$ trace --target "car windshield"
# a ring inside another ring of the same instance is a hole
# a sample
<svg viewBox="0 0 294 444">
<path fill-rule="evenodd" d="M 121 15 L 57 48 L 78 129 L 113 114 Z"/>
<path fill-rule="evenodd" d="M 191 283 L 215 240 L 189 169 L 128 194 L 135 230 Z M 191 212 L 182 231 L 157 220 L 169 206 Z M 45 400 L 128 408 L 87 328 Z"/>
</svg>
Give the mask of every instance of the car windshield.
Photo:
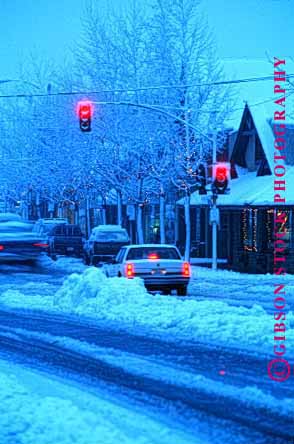
<svg viewBox="0 0 294 444">
<path fill-rule="evenodd" d="M 180 257 L 176 249 L 175 248 L 153 247 L 140 247 L 136 248 L 131 248 L 127 256 L 127 260 L 134 260 L 147 259 L 151 260 L 156 259 L 167 259 L 176 260 L 180 259 Z"/>
<path fill-rule="evenodd" d="M 95 236 L 95 240 L 98 242 L 128 242 L 128 234 L 123 231 L 116 231 L 118 232 L 112 231 L 96 231 Z"/>
<path fill-rule="evenodd" d="M 42 226 L 44 227 L 42 228 L 43 232 L 47 234 L 48 233 L 58 224 L 47 224 Z"/>
</svg>

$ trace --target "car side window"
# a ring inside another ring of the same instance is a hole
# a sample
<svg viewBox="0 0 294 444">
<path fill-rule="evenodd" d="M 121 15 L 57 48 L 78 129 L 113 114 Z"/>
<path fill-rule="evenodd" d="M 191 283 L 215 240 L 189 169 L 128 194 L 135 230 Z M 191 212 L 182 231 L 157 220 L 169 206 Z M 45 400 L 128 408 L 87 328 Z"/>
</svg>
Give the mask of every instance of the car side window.
<svg viewBox="0 0 294 444">
<path fill-rule="evenodd" d="M 126 248 L 122 248 L 119 252 L 116 257 L 116 262 L 118 263 L 122 263 L 123 257 L 124 257 L 125 249 Z"/>
</svg>

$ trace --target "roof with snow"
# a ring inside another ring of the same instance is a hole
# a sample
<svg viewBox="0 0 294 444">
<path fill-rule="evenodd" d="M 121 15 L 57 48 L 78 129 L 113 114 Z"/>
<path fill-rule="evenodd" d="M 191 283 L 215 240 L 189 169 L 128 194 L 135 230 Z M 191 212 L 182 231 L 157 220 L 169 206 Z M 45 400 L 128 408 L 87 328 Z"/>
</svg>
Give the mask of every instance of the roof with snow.
<svg viewBox="0 0 294 444">
<path fill-rule="evenodd" d="M 280 193 L 286 200 L 285 204 L 274 204 L 274 191 L 273 187 L 274 175 L 256 176 L 256 172 L 247 173 L 231 181 L 230 186 L 230 194 L 218 195 L 217 204 L 219 206 L 227 207 L 234 206 L 244 206 L 248 205 L 253 206 L 285 206 L 294 205 L 294 167 L 287 167 L 287 171 L 284 177 L 286 181 L 286 192 L 281 191 Z M 203 205 L 205 206 L 209 204 L 210 195 L 199 195 L 197 191 L 191 195 L 191 205 L 199 206 Z M 178 200 L 178 205 L 184 205 L 184 199 Z"/>
</svg>

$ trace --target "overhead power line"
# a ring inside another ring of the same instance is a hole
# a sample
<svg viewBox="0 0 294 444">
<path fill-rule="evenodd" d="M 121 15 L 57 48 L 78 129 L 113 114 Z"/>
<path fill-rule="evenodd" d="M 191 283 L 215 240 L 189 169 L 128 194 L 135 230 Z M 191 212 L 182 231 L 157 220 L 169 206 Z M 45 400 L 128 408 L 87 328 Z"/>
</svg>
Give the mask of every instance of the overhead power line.
<svg viewBox="0 0 294 444">
<path fill-rule="evenodd" d="M 10 94 L 6 94 L 0 95 L 0 98 L 25 98 L 57 96 L 67 96 L 86 95 L 108 93 L 128 93 L 140 91 L 144 91 L 166 89 L 180 89 L 195 88 L 209 86 L 218 86 L 225 85 L 246 83 L 262 81 L 266 81 L 273 80 L 275 76 L 271 75 L 272 76 L 255 77 L 242 79 L 232 80 L 227 80 L 204 83 L 200 83 L 181 85 L 167 85 L 151 86 L 135 88 L 135 89 L 130 88 L 112 89 L 89 91 L 65 91 L 45 93 L 30 93 Z M 287 74 L 286 77 L 287 80 L 294 78 L 294 74 Z"/>
</svg>

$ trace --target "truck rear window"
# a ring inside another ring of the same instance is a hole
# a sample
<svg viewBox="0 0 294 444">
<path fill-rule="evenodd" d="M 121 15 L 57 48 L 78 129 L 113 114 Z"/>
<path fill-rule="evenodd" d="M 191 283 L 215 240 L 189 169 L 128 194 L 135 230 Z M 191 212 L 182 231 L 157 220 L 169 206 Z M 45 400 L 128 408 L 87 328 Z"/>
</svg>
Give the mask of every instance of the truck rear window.
<svg viewBox="0 0 294 444">
<path fill-rule="evenodd" d="M 129 239 L 127 233 L 123 232 L 108 231 L 102 232 L 104 231 L 97 231 L 95 234 L 95 241 L 98 242 L 128 242 Z"/>
<path fill-rule="evenodd" d="M 169 259 L 176 260 L 181 259 L 176 249 L 172 248 L 168 248 L 160 247 L 156 248 L 150 247 L 145 247 L 143 248 L 134 248 L 130 249 L 127 256 L 127 260 L 153 259 Z"/>
<path fill-rule="evenodd" d="M 67 225 L 57 225 L 52 231 L 52 235 L 59 236 L 63 236 L 76 237 L 74 236 L 80 237 L 83 235 L 79 226 Z"/>
</svg>

